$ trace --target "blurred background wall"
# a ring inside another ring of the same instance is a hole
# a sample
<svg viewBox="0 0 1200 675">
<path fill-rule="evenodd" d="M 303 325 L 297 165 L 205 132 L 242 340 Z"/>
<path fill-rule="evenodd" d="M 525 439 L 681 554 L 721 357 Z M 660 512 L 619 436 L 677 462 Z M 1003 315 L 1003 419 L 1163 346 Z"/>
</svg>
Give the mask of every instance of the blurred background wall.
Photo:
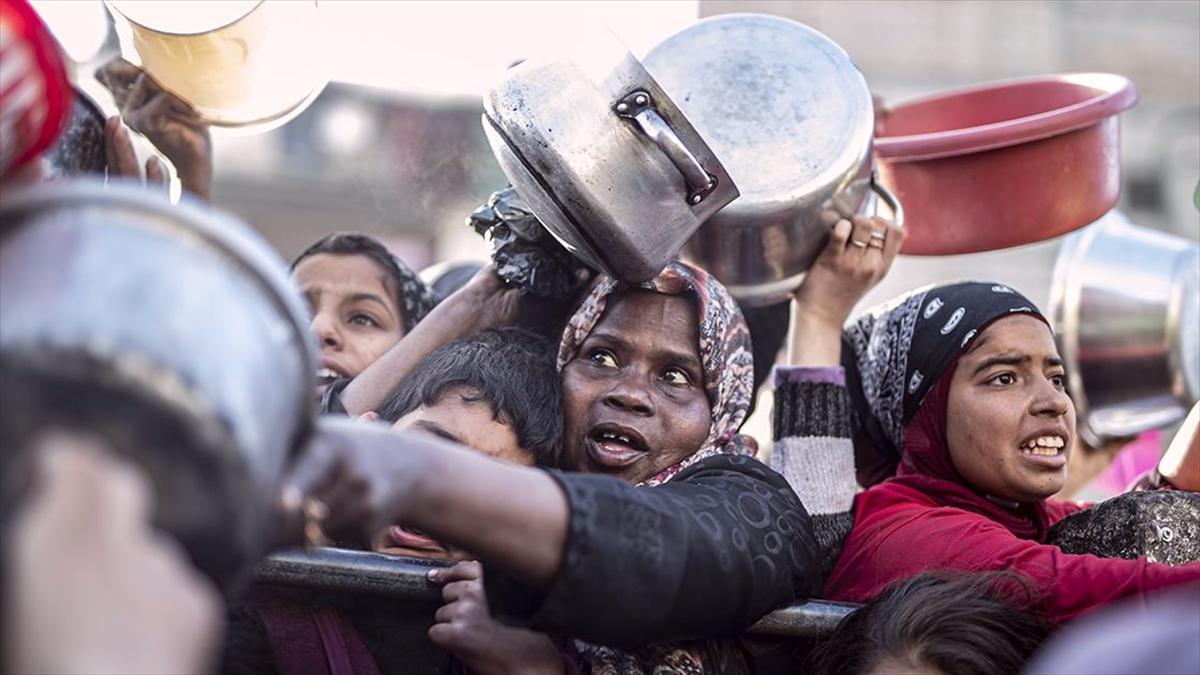
<svg viewBox="0 0 1200 675">
<path fill-rule="evenodd" d="M 360 230 L 379 235 L 416 267 L 447 259 L 483 259 L 487 247 L 462 224 L 467 215 L 505 182 L 486 145 L 479 122 L 481 92 L 510 62 L 569 44 L 573 34 L 606 23 L 638 54 L 695 19 L 730 12 L 765 12 L 801 21 L 831 36 L 858 62 L 875 92 L 889 100 L 1000 78 L 1068 71 L 1110 71 L 1131 77 L 1141 93 L 1141 103 L 1122 117 L 1124 186 L 1120 206 L 1134 222 L 1194 238 L 1200 233 L 1200 215 L 1191 202 L 1200 172 L 1200 2 L 1135 0 L 986 2 L 977 0 L 911 1 L 840 1 L 680 0 L 671 2 L 322 2 L 329 24 L 328 44 L 314 45 L 328 54 L 333 81 L 310 108 L 284 127 L 255 137 L 216 136 L 216 203 L 245 217 L 288 258 L 330 230 Z M 944 258 L 902 258 L 890 278 L 866 300 L 871 303 L 922 283 L 965 276 L 988 277 L 1014 285 L 1043 303 L 1057 244 L 1052 241 L 1006 251 Z M 98 0 L 53 1 L 36 3 L 57 33 L 92 34 L 94 54 L 76 46 L 79 80 L 86 83 L 95 64 L 115 52 L 116 45 Z"/>
</svg>

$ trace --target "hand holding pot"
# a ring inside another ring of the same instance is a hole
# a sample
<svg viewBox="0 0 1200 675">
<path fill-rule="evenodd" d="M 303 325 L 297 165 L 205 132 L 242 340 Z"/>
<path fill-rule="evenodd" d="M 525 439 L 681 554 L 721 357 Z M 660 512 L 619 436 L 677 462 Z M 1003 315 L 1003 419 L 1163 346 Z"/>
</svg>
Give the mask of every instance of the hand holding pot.
<svg viewBox="0 0 1200 675">
<path fill-rule="evenodd" d="M 821 214 L 823 221 L 831 225 L 829 241 L 809 271 L 803 283 L 793 296 L 792 332 L 788 362 L 795 365 L 835 366 L 840 363 L 840 344 L 842 327 L 859 300 L 884 277 L 890 268 L 904 240 L 905 230 L 884 218 L 856 216 L 851 220 L 840 218 L 835 212 L 826 211 Z"/>
<path fill-rule="evenodd" d="M 118 57 L 97 70 L 96 77 L 113 95 L 123 120 L 135 131 L 142 134 L 174 164 L 184 188 L 205 200 L 211 199 L 213 175 L 212 145 L 208 127 L 202 123 L 190 105 L 162 87 L 152 78 L 135 65 Z"/>
</svg>

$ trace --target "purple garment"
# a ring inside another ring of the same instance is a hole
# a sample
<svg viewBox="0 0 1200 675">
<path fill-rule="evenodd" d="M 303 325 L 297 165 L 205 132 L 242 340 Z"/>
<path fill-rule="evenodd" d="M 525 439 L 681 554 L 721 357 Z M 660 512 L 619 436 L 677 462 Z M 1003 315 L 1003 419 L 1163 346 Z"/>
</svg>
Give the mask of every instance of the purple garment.
<svg viewBox="0 0 1200 675">
<path fill-rule="evenodd" d="M 845 369 L 841 366 L 775 366 L 774 371 L 774 382 L 777 387 L 784 383 L 804 383 L 831 384 L 839 386 L 845 386 Z"/>
</svg>

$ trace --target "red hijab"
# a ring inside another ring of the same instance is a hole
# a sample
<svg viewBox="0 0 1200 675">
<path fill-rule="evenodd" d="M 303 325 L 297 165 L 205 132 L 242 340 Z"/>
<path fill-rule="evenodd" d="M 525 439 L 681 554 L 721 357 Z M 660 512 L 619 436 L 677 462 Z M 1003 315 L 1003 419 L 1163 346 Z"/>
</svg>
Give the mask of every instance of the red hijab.
<svg viewBox="0 0 1200 675">
<path fill-rule="evenodd" d="M 827 599 L 861 602 L 871 599 L 892 584 L 928 570 L 990 571 L 1007 570 L 1026 575 L 1045 597 L 1045 609 L 1053 620 L 1066 620 L 1087 609 L 1126 596 L 1200 577 L 1200 564 L 1173 567 L 1139 560 L 1106 559 L 1088 555 L 1071 555 L 1044 543 L 1049 526 L 1083 507 L 1051 499 L 1029 504 L 1006 503 L 978 492 L 963 479 L 952 463 L 946 438 L 947 404 L 957 359 L 947 367 L 904 429 L 904 450 L 896 476 L 859 494 L 855 501 L 855 523 L 824 591 Z"/>
</svg>

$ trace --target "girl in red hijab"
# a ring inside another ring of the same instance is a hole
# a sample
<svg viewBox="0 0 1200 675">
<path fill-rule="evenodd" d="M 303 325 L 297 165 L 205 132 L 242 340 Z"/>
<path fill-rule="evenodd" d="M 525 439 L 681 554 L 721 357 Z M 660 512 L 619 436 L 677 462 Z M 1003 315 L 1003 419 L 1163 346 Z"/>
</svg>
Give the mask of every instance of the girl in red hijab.
<svg viewBox="0 0 1200 675">
<path fill-rule="evenodd" d="M 854 525 L 825 589 L 826 599 L 862 602 L 876 596 L 888 586 L 927 570 L 1012 571 L 1027 576 L 1041 592 L 1045 610 L 1054 621 L 1066 621 L 1086 610 L 1122 597 L 1200 578 L 1200 563 L 1174 567 L 1149 562 L 1067 554 L 1044 542 L 1050 525 L 1083 507 L 1050 499 L 1062 486 L 1075 429 L 1075 409 L 1066 388 L 1066 375 L 1047 321 L 1027 299 L 1004 285 L 970 282 L 920 289 L 868 314 L 846 330 L 844 359 L 859 421 L 856 442 L 874 446 L 879 457 L 900 456 L 895 476 L 859 494 L 854 501 Z"/>
</svg>

